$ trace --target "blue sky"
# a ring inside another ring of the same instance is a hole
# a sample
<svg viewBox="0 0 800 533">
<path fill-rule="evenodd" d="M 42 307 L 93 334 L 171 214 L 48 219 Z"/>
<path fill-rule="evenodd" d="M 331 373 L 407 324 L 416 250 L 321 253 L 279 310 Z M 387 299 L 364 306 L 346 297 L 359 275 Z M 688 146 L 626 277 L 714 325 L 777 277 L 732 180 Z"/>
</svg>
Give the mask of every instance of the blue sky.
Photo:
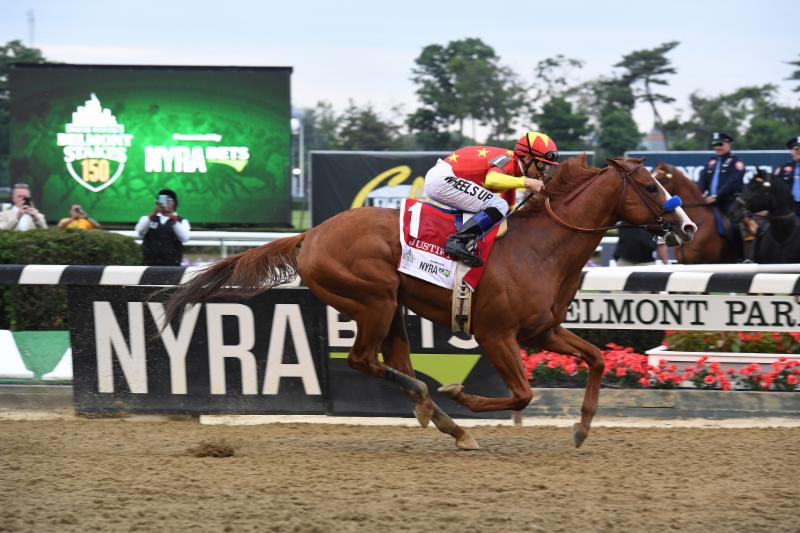
<svg viewBox="0 0 800 533">
<path fill-rule="evenodd" d="M 406 0 L 402 2 L 350 1 L 192 1 L 0 0 L 0 41 L 29 38 L 27 11 L 35 13 L 34 43 L 52 60 L 73 63 L 293 66 L 292 105 L 306 107 L 325 99 L 341 109 L 350 97 L 359 103 L 371 102 L 381 112 L 402 104 L 407 112 L 415 108 L 414 84 L 409 79 L 414 60 L 425 45 L 476 36 L 495 48 L 504 62 L 530 81 L 536 61 L 559 53 L 583 60 L 586 66 L 574 74 L 577 82 L 611 72 L 623 54 L 675 39 L 682 43 L 670 56 L 678 70 L 666 92 L 679 101 L 664 113 L 667 117 L 686 105 L 688 95 L 696 89 L 709 96 L 750 84 L 776 83 L 784 102 L 796 102 L 799 97 L 784 80 L 792 69 L 784 63 L 800 55 L 800 27 L 795 6 L 785 1 L 629 1 L 479 2 L 475 1 L 445 2 Z M 649 129 L 653 122 L 649 109 L 642 106 L 635 113 L 641 129 Z"/>
</svg>

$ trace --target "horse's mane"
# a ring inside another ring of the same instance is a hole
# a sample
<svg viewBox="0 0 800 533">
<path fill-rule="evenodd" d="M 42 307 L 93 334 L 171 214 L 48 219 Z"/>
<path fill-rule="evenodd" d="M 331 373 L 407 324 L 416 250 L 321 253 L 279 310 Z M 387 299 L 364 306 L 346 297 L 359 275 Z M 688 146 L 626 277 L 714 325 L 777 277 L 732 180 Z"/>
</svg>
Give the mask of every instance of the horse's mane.
<svg viewBox="0 0 800 533">
<path fill-rule="evenodd" d="M 553 177 L 546 186 L 545 190 L 548 197 L 552 198 L 556 198 L 573 190 L 579 185 L 603 172 L 605 169 L 593 167 L 588 164 L 588 155 L 584 153 L 579 156 L 564 161 L 557 169 Z M 534 214 L 540 212 L 544 207 L 544 195 L 537 195 L 520 208 L 518 216 Z"/>
</svg>

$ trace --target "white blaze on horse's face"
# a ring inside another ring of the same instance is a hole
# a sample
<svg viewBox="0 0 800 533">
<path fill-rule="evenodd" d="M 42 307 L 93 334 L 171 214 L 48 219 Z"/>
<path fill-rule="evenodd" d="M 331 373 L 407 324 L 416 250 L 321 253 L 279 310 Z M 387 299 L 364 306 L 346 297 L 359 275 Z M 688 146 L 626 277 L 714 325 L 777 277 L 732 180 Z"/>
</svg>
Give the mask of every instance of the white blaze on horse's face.
<svg viewBox="0 0 800 533">
<path fill-rule="evenodd" d="M 697 226 L 687 215 L 682 207 L 677 207 L 675 211 L 679 218 L 679 222 L 681 231 L 675 235 L 683 242 L 687 242 L 691 240 L 694 234 L 697 230 Z M 655 176 L 651 174 L 651 178 L 663 192 L 665 196 L 665 201 L 669 200 L 672 196 L 658 180 Z"/>
</svg>

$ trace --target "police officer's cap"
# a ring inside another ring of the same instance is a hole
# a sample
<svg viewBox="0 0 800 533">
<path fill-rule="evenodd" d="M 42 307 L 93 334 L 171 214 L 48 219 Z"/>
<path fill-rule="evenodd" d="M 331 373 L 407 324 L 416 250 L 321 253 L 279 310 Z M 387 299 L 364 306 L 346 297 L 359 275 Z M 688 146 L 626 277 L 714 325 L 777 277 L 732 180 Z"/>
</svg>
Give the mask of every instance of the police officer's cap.
<svg viewBox="0 0 800 533">
<path fill-rule="evenodd" d="M 790 149 L 792 149 L 797 146 L 800 146 L 800 136 L 799 136 L 791 138 L 788 142 L 786 146 Z"/>
<path fill-rule="evenodd" d="M 721 144 L 725 142 L 733 142 L 733 138 L 729 135 L 723 132 L 715 132 L 712 134 L 711 143 L 712 145 L 716 145 Z"/>
</svg>

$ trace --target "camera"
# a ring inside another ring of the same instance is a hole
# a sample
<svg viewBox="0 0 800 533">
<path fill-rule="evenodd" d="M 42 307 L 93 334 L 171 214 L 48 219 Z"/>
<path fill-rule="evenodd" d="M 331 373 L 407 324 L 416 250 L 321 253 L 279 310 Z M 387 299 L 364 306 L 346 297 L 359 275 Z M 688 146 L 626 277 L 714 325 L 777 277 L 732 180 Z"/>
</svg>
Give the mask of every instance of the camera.
<svg viewBox="0 0 800 533">
<path fill-rule="evenodd" d="M 166 207 L 169 196 L 164 194 L 162 194 L 157 196 L 157 204 Z"/>
<path fill-rule="evenodd" d="M 32 200 L 30 196 L 28 196 L 23 198 L 23 205 L 28 206 L 32 206 Z"/>
</svg>

